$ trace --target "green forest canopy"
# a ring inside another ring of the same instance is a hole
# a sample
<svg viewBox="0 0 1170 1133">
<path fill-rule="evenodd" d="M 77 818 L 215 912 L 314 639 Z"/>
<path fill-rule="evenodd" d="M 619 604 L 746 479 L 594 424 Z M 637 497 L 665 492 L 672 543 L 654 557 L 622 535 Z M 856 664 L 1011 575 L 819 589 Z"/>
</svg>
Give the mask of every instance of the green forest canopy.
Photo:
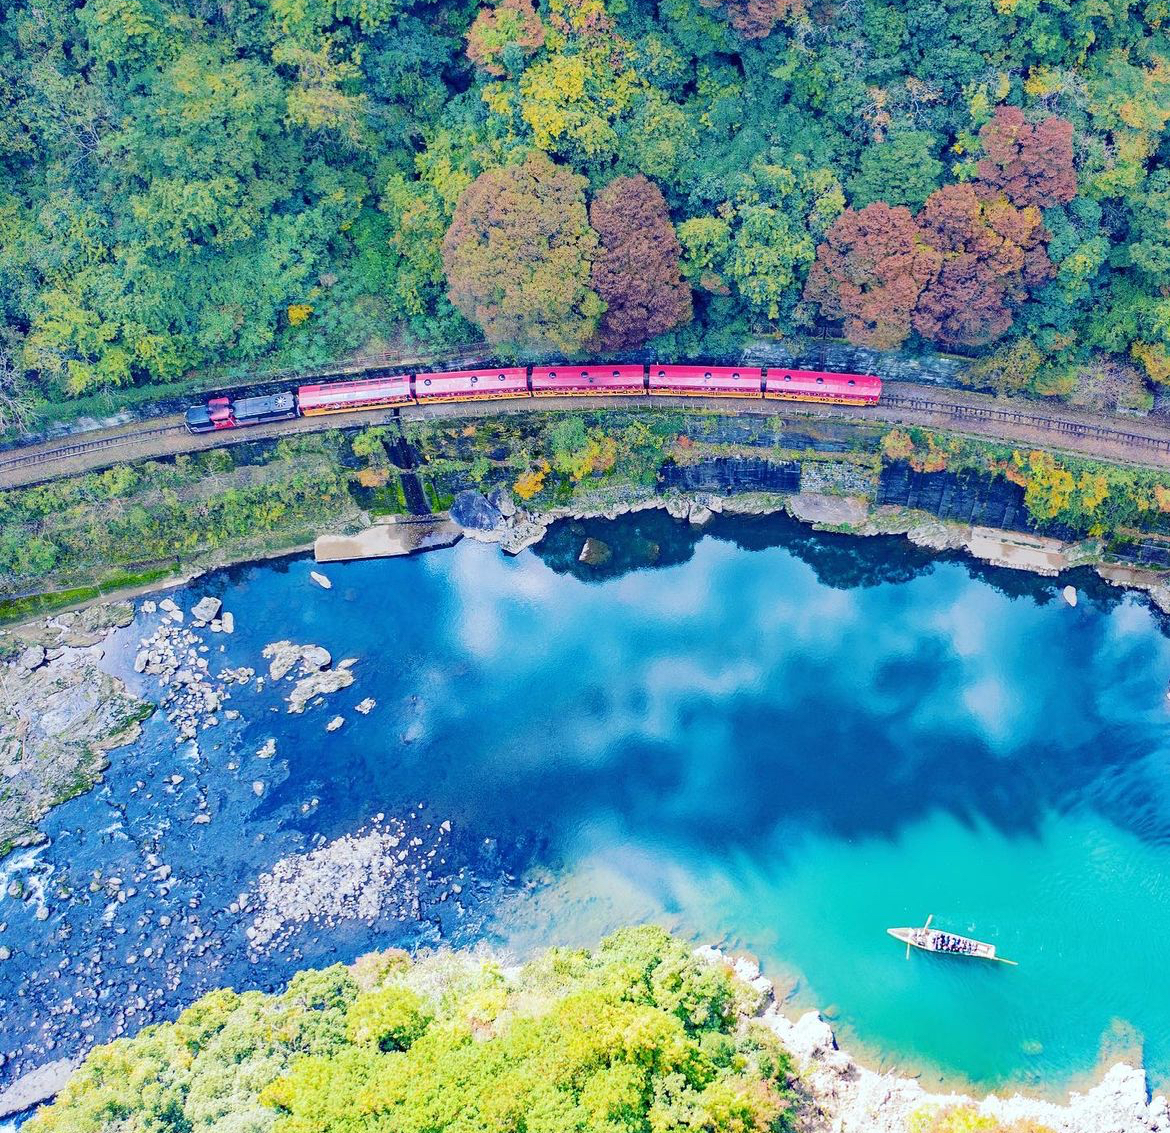
<svg viewBox="0 0 1170 1133">
<path fill-rule="evenodd" d="M 790 1128 L 789 1059 L 775 1034 L 759 1022 L 741 1019 L 759 1004 L 758 995 L 721 968 L 694 959 L 688 946 L 655 928 L 621 930 L 591 952 L 552 949 L 514 975 L 469 954 L 440 953 L 412 963 L 405 953 L 370 954 L 353 965 L 299 973 L 281 995 L 216 991 L 202 998 L 172 1023 L 149 1027 L 135 1037 L 95 1049 L 56 1100 L 25 1127 L 28 1133 L 140 1133 L 210 1128 L 237 1133 L 433 1133 L 667 1133 L 775 1133 Z"/>
<path fill-rule="evenodd" d="M 789 334 L 830 322 L 859 344 L 971 350 L 986 356 L 998 384 L 1068 394 L 1088 365 L 1131 368 L 1154 382 L 1170 382 L 1170 49 L 1164 0 L 489 0 L 9 0 L 0 19 L 0 394 L 80 395 L 129 384 L 168 381 L 205 366 L 234 370 L 324 360 L 372 342 L 460 343 L 486 336 L 501 353 L 620 352 L 656 333 L 655 348 L 682 358 L 734 354 L 750 333 Z"/>
</svg>

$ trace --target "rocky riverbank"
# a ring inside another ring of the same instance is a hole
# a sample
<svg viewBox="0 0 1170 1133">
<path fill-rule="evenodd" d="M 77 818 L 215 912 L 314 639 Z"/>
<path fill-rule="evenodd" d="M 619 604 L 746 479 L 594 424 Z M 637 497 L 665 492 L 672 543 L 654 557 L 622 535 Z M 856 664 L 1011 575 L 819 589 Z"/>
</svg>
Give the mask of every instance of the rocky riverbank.
<svg viewBox="0 0 1170 1133">
<path fill-rule="evenodd" d="M 134 609 L 125 602 L 72 611 L 0 634 L 0 649 L 9 659 L 0 665 L 0 858 L 14 847 L 39 841 L 36 823 L 50 808 L 91 788 L 108 764 L 105 752 L 133 741 L 140 733 L 140 724 L 154 708 L 130 694 L 123 683 L 103 668 L 105 639 L 118 628 L 130 624 Z"/>
<path fill-rule="evenodd" d="M 590 503 L 535 512 L 519 507 L 508 492 L 499 489 L 486 495 L 471 490 L 460 493 L 453 502 L 449 516 L 467 538 L 499 546 L 505 553 L 515 555 L 542 542 L 552 525 L 562 520 L 607 519 L 655 508 L 701 528 L 716 514 L 739 515 L 787 514 L 817 530 L 864 536 L 901 535 L 919 547 L 937 552 L 958 551 L 995 566 L 1049 576 L 1087 565 L 1110 585 L 1144 591 L 1159 609 L 1170 614 L 1170 581 L 1164 573 L 1105 562 L 1102 542 L 1092 539 L 1071 543 L 1040 535 L 943 520 L 927 511 L 877 503 L 861 494 L 748 492 L 725 496 L 706 492 L 660 494 L 649 489 L 641 492 L 624 489 L 617 493 L 598 497 Z M 582 545 L 580 562 L 594 565 L 608 561 L 604 543 L 592 538 Z"/>
<path fill-rule="evenodd" d="M 1170 1128 L 1170 1108 L 1164 1095 L 1150 1096 L 1144 1070 L 1124 1063 L 1115 1064 L 1094 1087 L 1084 1092 L 1071 1092 L 1065 1105 L 1013 1093 L 1008 1096 L 989 1094 L 980 1099 L 961 1093 L 930 1093 L 916 1079 L 872 1070 L 838 1047 L 831 1026 L 816 1012 L 809 1012 L 792 1021 L 783 1013 L 773 986 L 752 958 L 727 956 L 717 948 L 703 947 L 695 953 L 713 964 L 728 964 L 738 977 L 759 993 L 761 1006 L 759 1017 L 780 1039 L 792 1055 L 799 1072 L 794 1084 L 800 1100 L 794 1123 L 799 1133 L 909 1133 L 918 1117 L 936 1111 L 960 1110 L 964 1121 L 954 1128 L 980 1129 L 979 1119 L 1007 1124 L 1031 1122 L 1034 1133 L 1166 1133 Z"/>
</svg>

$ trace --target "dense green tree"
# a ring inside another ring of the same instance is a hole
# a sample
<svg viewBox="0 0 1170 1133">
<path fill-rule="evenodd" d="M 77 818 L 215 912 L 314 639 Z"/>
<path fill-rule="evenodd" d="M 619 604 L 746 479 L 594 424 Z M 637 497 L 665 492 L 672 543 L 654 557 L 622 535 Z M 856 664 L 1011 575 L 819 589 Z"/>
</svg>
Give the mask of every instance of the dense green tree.
<svg viewBox="0 0 1170 1133">
<path fill-rule="evenodd" d="M 904 205 L 916 211 L 939 185 L 944 168 L 933 152 L 937 143 L 933 135 L 923 130 L 898 130 L 884 140 L 871 143 L 861 151 L 859 172 L 849 180 L 848 187 L 852 208 L 859 209 L 877 202 L 893 205 Z"/>
<path fill-rule="evenodd" d="M 15 364 L 7 381 L 18 400 L 98 393 L 211 369 L 237 374 L 316 361 L 401 337 L 432 346 L 479 337 L 496 312 L 450 301 L 443 247 L 459 202 L 479 178 L 518 166 L 536 149 L 598 194 L 616 178 L 645 177 L 660 186 L 696 297 L 693 321 L 668 332 L 663 346 L 695 355 L 739 354 L 751 333 L 805 331 L 817 308 L 800 300 L 825 234 L 846 205 L 928 208 L 927 200 L 974 183 L 1022 211 L 1042 209 L 1052 274 L 992 270 L 985 254 L 940 247 L 947 262 L 925 294 L 921 328 L 935 340 L 979 351 L 1025 339 L 1050 373 L 1085 373 L 1094 353 L 1140 360 L 1149 378 L 1170 379 L 1163 171 L 1170 156 L 1170 56 L 1161 4 L 1121 0 L 862 0 L 848 5 L 776 0 L 543 0 L 275 0 L 213 5 L 177 0 L 10 0 L 0 13 L 0 343 Z M 533 275 L 518 289 L 538 325 L 560 305 L 583 330 L 601 315 L 587 279 L 594 257 L 584 247 L 564 292 Z M 902 336 L 901 316 L 883 328 L 840 309 L 855 334 L 877 343 Z M 539 339 L 550 349 L 582 348 L 577 332 Z M 1037 248 L 1007 235 L 1035 267 Z"/>
</svg>

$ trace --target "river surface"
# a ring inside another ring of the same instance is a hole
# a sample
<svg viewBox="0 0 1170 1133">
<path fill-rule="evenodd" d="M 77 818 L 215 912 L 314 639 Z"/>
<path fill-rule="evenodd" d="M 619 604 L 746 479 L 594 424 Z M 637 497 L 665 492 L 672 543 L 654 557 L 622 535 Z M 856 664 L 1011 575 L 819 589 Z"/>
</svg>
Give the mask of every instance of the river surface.
<svg viewBox="0 0 1170 1133">
<path fill-rule="evenodd" d="M 790 995 L 790 1008 L 825 1007 L 843 1040 L 883 1064 L 923 1070 L 924 1080 L 1055 1089 L 1081 1080 L 1103 1061 L 1141 1051 L 1156 1083 L 1170 1078 L 1170 736 L 1166 696 L 1170 651 L 1164 623 L 1141 599 L 1104 587 L 1085 572 L 1053 581 L 924 556 L 902 540 L 819 535 L 784 519 L 718 519 L 702 535 L 656 511 L 622 520 L 559 526 L 539 549 L 511 559 L 473 542 L 420 558 L 329 566 L 332 591 L 312 584 L 307 560 L 229 569 L 175 595 L 185 610 L 205 592 L 222 597 L 238 628 L 230 639 L 201 631 L 215 664 L 262 666 L 262 645 L 283 637 L 357 659 L 354 684 L 297 717 L 284 712 L 284 685 L 240 688 L 230 703 L 239 714 L 180 746 L 161 712 L 133 747 L 115 752 L 104 784 L 46 819 L 51 844 L 0 862 L 0 881 L 20 883 L 20 896 L 0 896 L 1 941 L 15 952 L 0 968 L 0 1002 L 10 1074 L 175 1012 L 206 986 L 275 986 L 296 967 L 350 957 L 376 946 L 487 941 L 520 955 L 550 943 L 585 944 L 618 925 L 652 919 L 692 938 L 751 950 Z M 426 846 L 451 823 L 417 913 L 300 932 L 285 948 L 259 955 L 247 948 L 251 915 L 233 907 L 277 859 L 362 829 L 380 814 L 402 821 Z M 992 941 L 1018 968 L 915 953 L 910 957 L 884 930 L 932 915 L 937 925 Z M 144 616 L 110 645 L 124 667 L 158 618 Z M 613 558 L 594 568 L 576 562 L 586 534 L 605 538 Z M 1069 580 L 1081 588 L 1076 610 L 1058 596 Z M 378 702 L 366 717 L 353 710 L 367 696 Z M 255 755 L 271 737 L 276 756 Z"/>
</svg>

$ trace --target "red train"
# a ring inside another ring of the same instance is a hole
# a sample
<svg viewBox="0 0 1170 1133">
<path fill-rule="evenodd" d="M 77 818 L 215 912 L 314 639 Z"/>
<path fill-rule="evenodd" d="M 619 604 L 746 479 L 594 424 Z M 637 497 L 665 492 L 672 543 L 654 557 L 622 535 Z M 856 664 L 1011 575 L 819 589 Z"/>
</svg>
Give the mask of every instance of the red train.
<svg viewBox="0 0 1170 1133">
<path fill-rule="evenodd" d="M 588 366 L 562 365 L 394 374 L 306 386 L 265 397 L 233 399 L 219 396 L 186 411 L 186 425 L 191 432 L 200 433 L 289 418 L 378 409 L 400 405 L 504 399 L 575 396 L 634 397 L 649 395 L 722 398 L 781 399 L 856 405 L 877 404 L 883 384 L 877 376 L 778 368 L 657 364 Z"/>
</svg>

